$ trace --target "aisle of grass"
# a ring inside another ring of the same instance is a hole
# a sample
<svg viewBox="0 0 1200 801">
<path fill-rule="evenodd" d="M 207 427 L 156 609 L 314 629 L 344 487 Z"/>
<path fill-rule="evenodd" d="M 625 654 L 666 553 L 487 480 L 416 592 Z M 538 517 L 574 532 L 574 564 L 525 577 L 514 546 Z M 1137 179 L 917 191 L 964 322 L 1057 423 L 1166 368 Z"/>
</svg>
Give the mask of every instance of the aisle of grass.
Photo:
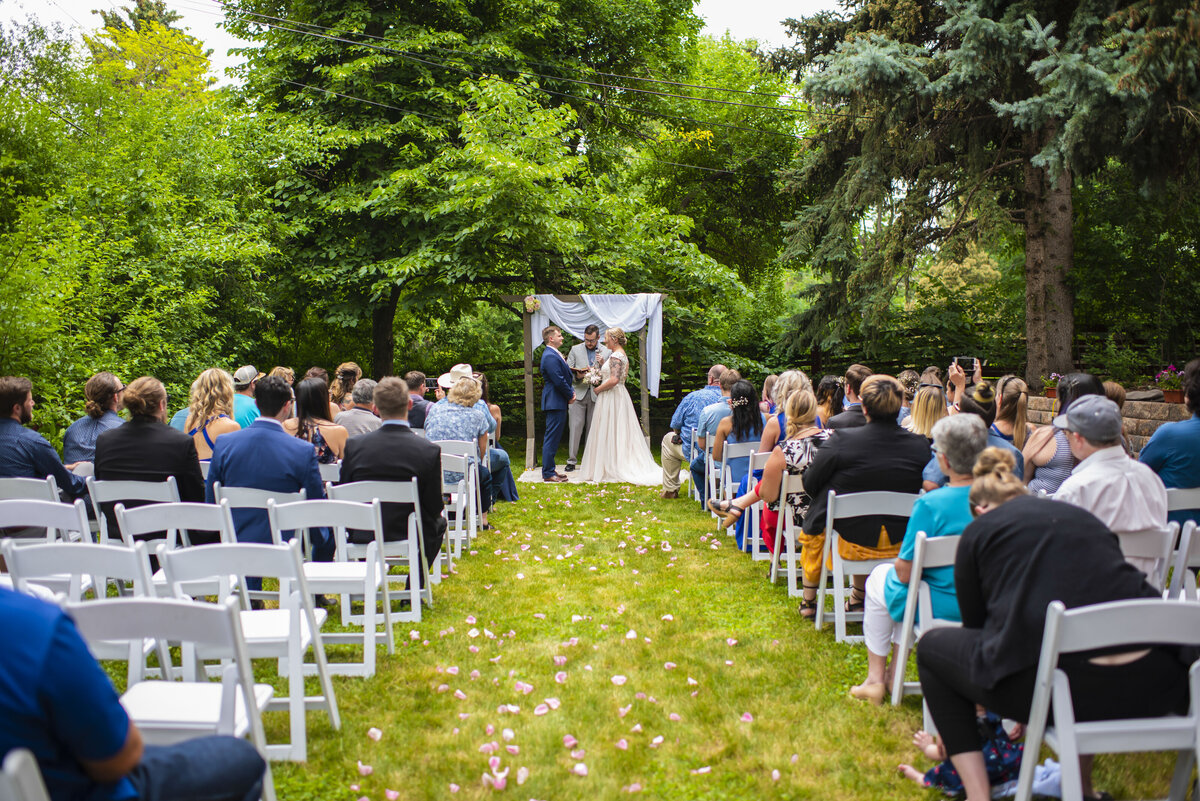
<svg viewBox="0 0 1200 801">
<path fill-rule="evenodd" d="M 899 761 L 928 767 L 908 744 L 921 719 L 917 698 L 897 708 L 874 709 L 846 697 L 847 689 L 865 673 L 864 647 L 836 645 L 829 626 L 820 634 L 801 621 L 782 587 L 765 582 L 766 563 L 749 561 L 691 502 L 662 500 L 647 488 L 522 484 L 520 504 L 502 504 L 455 574 L 437 588 L 435 605 L 418 626 L 398 626 L 396 656 L 381 655 L 379 673 L 372 679 L 335 678 L 344 729 L 335 733 L 322 714 L 309 713 L 309 763 L 275 765 L 280 799 L 385 799 L 390 789 L 401 799 L 480 798 L 495 793 L 481 784 L 493 749 L 507 775 L 506 796 L 522 799 L 599 799 L 639 797 L 673 799 L 859 799 L 936 797 L 895 775 Z M 1169 770 L 1165 757 L 1101 759 L 1098 783 L 1120 797 L 1163 797 Z M 268 715 L 269 737 L 286 736 L 282 715 Z M 518 787 L 518 769 L 526 768 L 529 778 Z M 383 733 L 378 742 L 367 736 L 373 726 Z M 373 770 L 360 776 L 359 761 Z"/>
</svg>

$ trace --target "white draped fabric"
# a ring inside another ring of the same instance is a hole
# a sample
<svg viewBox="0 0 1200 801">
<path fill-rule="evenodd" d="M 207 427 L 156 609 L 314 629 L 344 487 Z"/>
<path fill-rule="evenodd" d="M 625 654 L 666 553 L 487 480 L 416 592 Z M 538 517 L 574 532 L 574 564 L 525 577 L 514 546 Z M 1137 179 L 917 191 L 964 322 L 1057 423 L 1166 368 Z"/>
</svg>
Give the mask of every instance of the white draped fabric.
<svg viewBox="0 0 1200 801">
<path fill-rule="evenodd" d="M 658 397 L 661 372 L 662 344 L 662 295 L 657 293 L 641 293 L 628 295 L 581 295 L 583 302 L 564 302 L 552 295 L 534 295 L 541 305 L 539 310 L 532 313 L 531 329 L 536 347 L 543 327 L 553 323 L 578 339 L 582 339 L 584 330 L 589 324 L 596 324 L 601 328 L 618 327 L 628 332 L 636 332 L 647 326 L 647 375 L 642 377 L 650 396 Z"/>
</svg>

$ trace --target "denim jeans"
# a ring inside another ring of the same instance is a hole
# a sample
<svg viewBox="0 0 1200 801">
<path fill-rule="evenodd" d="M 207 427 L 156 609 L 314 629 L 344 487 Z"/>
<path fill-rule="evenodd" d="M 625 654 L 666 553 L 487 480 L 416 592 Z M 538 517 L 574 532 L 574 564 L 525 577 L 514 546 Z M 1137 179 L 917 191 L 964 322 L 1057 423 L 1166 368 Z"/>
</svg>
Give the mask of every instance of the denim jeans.
<svg viewBox="0 0 1200 801">
<path fill-rule="evenodd" d="M 140 801 L 255 801 L 261 797 L 265 763 L 251 742 L 230 736 L 210 736 L 190 740 L 169 746 L 146 745 L 141 762 L 127 775 L 137 792 Z"/>
<path fill-rule="evenodd" d="M 705 481 L 705 468 L 706 456 L 702 451 L 690 464 L 690 470 L 693 480 L 693 484 L 699 491 L 702 505 L 707 499 L 707 485 Z"/>
</svg>

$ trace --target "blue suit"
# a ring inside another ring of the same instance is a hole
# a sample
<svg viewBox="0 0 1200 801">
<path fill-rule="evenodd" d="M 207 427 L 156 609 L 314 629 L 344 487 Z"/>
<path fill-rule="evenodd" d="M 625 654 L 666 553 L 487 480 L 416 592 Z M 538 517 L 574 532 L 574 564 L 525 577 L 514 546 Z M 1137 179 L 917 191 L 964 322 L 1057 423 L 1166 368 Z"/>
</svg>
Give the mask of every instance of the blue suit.
<svg viewBox="0 0 1200 801">
<path fill-rule="evenodd" d="M 573 387 L 573 377 L 564 357 L 558 351 L 547 346 L 542 355 L 540 363 L 540 371 L 544 381 L 540 408 L 545 411 L 546 426 L 543 443 L 542 462 L 543 477 L 548 478 L 556 475 L 555 458 L 566 424 L 568 406 L 575 395 Z"/>
<path fill-rule="evenodd" d="M 288 434 L 276 421 L 259 418 L 247 428 L 223 435 L 217 439 L 206 482 L 206 501 L 214 502 L 213 483 L 220 481 L 223 486 L 242 487 L 289 493 L 305 489 L 307 499 L 324 499 L 325 494 L 314 449 L 311 443 Z M 239 541 L 270 544 L 272 540 L 266 510 L 238 509 L 233 511 L 233 518 Z M 333 548 L 332 536 L 325 529 L 313 529 L 311 533 L 314 559 L 326 561 L 332 558 Z"/>
</svg>

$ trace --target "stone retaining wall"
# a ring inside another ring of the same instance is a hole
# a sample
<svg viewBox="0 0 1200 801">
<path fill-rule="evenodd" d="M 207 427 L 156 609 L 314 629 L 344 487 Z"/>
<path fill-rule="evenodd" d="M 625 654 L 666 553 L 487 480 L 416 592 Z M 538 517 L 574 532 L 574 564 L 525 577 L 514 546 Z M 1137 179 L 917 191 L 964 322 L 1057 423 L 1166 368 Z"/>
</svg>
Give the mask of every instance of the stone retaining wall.
<svg viewBox="0 0 1200 801">
<path fill-rule="evenodd" d="M 1140 451 L 1153 433 L 1162 423 L 1188 419 L 1190 416 L 1183 404 L 1157 402 L 1127 401 L 1122 409 L 1123 419 L 1123 431 L 1131 449 L 1135 455 Z M 1028 406 L 1028 417 L 1030 422 L 1036 425 L 1049 425 L 1058 407 L 1058 400 L 1039 396 L 1030 396 Z"/>
</svg>

